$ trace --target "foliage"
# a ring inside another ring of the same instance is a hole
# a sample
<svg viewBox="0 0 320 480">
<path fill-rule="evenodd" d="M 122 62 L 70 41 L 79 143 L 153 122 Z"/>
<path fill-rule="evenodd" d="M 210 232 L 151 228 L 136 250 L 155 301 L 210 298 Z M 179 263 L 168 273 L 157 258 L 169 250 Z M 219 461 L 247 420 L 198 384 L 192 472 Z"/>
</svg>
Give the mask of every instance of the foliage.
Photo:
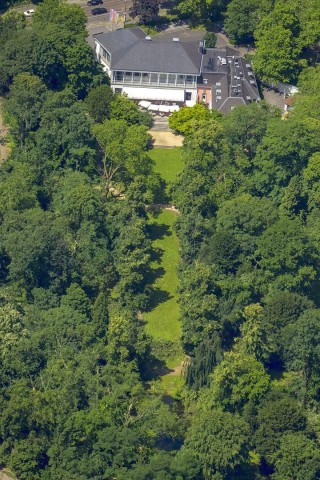
<svg viewBox="0 0 320 480">
<path fill-rule="evenodd" d="M 320 453 L 317 444 L 302 433 L 294 435 L 292 434 L 287 434 L 282 437 L 278 457 L 275 463 L 275 472 L 272 476 L 273 480 L 280 480 L 302 479 L 311 480 L 320 478 Z"/>
<path fill-rule="evenodd" d="M 21 74 L 16 77 L 10 90 L 10 94 L 5 107 L 9 115 L 13 117 L 13 125 L 12 132 L 17 138 L 21 146 L 23 144 L 28 133 L 37 129 L 40 121 L 40 114 L 42 103 L 44 102 L 47 92 L 45 87 L 38 77 L 25 74 Z"/>
<path fill-rule="evenodd" d="M 169 126 L 174 130 L 185 135 L 192 133 L 194 129 L 195 125 L 197 121 L 206 121 L 212 119 L 219 118 L 219 114 L 217 115 L 215 111 L 210 112 L 205 106 L 200 104 L 197 104 L 192 107 L 183 107 L 178 111 L 173 113 L 169 118 Z"/>
<path fill-rule="evenodd" d="M 178 7 L 179 12 L 184 15 L 187 15 L 193 19 L 196 23 L 207 22 L 214 19 L 218 18 L 221 13 L 225 8 L 229 0 L 204 0 L 206 1 L 198 0 L 183 0 L 179 2 Z"/>
<path fill-rule="evenodd" d="M 310 48 L 320 39 L 320 31 L 315 22 L 320 18 L 320 4 L 314 1 L 310 2 L 307 1 L 299 2 L 295 0 L 289 3 L 282 0 L 278 0 L 271 11 L 260 19 L 254 35 L 256 40 L 257 50 L 254 60 L 255 69 L 262 80 L 276 83 L 280 81 L 285 82 L 295 82 L 303 66 L 307 65 L 303 53 L 304 49 Z"/>
<path fill-rule="evenodd" d="M 183 450 L 195 456 L 201 466 L 202 474 L 204 479 L 225 479 L 230 478 L 231 474 L 237 470 L 243 463 L 248 462 L 249 438 L 249 428 L 240 416 L 231 414 L 218 409 L 215 409 L 197 414 L 189 430 Z"/>
<path fill-rule="evenodd" d="M 198 262 L 193 265 L 191 265 L 184 271 L 184 275 L 181 278 L 181 287 L 180 298 L 181 312 L 184 318 L 183 329 L 183 335 L 182 340 L 187 350 L 194 347 L 203 340 L 206 336 L 218 331 L 220 327 L 216 319 L 217 299 L 215 290 L 216 286 L 212 280 L 212 268 Z"/>
<path fill-rule="evenodd" d="M 222 353 L 221 340 L 217 334 L 213 334 L 211 338 L 209 337 L 205 338 L 194 350 L 194 358 L 192 358 L 187 368 L 186 375 L 186 382 L 188 386 L 197 390 L 209 383 L 209 376 L 212 372 L 214 368 L 222 359 Z"/>
<path fill-rule="evenodd" d="M 225 12 L 226 18 L 224 24 L 225 32 L 234 40 L 236 44 L 242 44 L 251 43 L 254 38 L 254 33 L 258 25 L 262 15 L 267 15 L 272 7 L 272 1 L 268 0 L 256 1 L 258 0 L 248 0 L 244 2 L 240 0 L 231 0 L 227 6 L 226 13 Z"/>
<path fill-rule="evenodd" d="M 139 17 L 139 22 L 142 24 L 146 24 L 153 20 L 157 16 L 159 12 L 160 4 L 159 0 L 134 0 L 132 6 L 129 11 L 131 18 Z"/>
<path fill-rule="evenodd" d="M 118 479 L 139 480 L 320 479 L 319 475 L 319 402 L 320 360 L 319 289 L 320 191 L 318 69 L 315 65 L 319 35 L 319 2 L 315 0 L 225 2 L 218 0 L 180 2 L 179 9 L 192 16 L 195 23 L 211 20 L 227 8 L 225 28 L 236 38 L 257 43 L 256 64 L 262 79 L 275 81 L 299 79 L 300 90 L 285 121 L 277 110 L 263 102 L 238 108 L 223 117 L 198 105 L 172 116 L 175 128 L 185 134 L 184 146 L 178 151 L 148 151 L 150 118 L 125 96 L 113 94 L 86 41 L 85 15 L 79 7 L 55 0 L 44 0 L 31 20 L 11 9 L 0 17 L 0 88 L 12 140 L 11 156 L 0 166 L 0 461 L 21 479 L 52 480 Z M 153 212 L 154 205 L 163 201 L 165 185 L 159 174 L 165 177 L 178 212 Z"/>
<path fill-rule="evenodd" d="M 121 194 L 130 183 L 132 186 L 135 179 L 140 183 L 143 190 L 139 189 L 139 183 L 137 186 L 145 200 L 151 203 L 160 185 L 160 179 L 153 171 L 153 162 L 148 156 L 146 152 L 150 142 L 150 137 L 145 126 L 127 123 L 125 120 L 119 120 L 111 119 L 95 125 L 93 131 L 100 146 L 103 152 L 101 164 L 99 170 L 103 180 L 106 194 L 115 191 L 116 194 Z M 148 179 L 142 186 L 142 179 Z"/>
<path fill-rule="evenodd" d="M 225 352 L 224 360 L 215 368 L 212 378 L 212 401 L 224 406 L 227 410 L 241 412 L 247 402 L 258 403 L 268 390 L 270 385 L 270 380 L 261 363 L 257 361 L 254 357 L 246 353 L 238 352 Z"/>
<path fill-rule="evenodd" d="M 84 98 L 89 88 L 98 84 L 107 83 L 107 78 L 103 73 L 101 68 L 94 60 L 91 48 L 86 41 L 87 34 L 85 27 L 86 18 L 82 9 L 77 5 L 70 5 L 59 0 L 47 0 L 38 6 L 31 24 L 28 21 L 28 29 L 25 21 L 21 20 L 22 14 L 15 16 L 6 14 L 4 22 L 2 19 L 4 37 L 0 58 L 0 89 L 6 94 L 14 77 L 20 73 L 27 73 L 38 76 L 47 87 L 54 90 L 62 90 L 67 85 L 80 98 Z M 5 34 L 7 28 L 12 28 L 13 34 Z"/>
<path fill-rule="evenodd" d="M 113 98 L 113 93 L 111 88 L 107 85 L 101 85 L 91 89 L 88 94 L 85 101 L 86 105 L 88 109 L 89 113 L 95 122 L 100 123 L 106 119 L 110 116 L 110 103 Z"/>
<path fill-rule="evenodd" d="M 213 48 L 216 46 L 217 38 L 216 34 L 213 32 L 206 32 L 205 37 L 204 35 L 205 47 L 208 48 Z"/>
<path fill-rule="evenodd" d="M 133 125 L 137 124 L 149 127 L 151 126 L 151 116 L 149 112 L 144 112 L 139 110 L 134 102 L 124 95 L 115 95 L 115 96 L 110 105 L 110 118 L 117 120 L 125 120 L 129 125 Z"/>
<path fill-rule="evenodd" d="M 306 426 L 306 419 L 302 408 L 295 399 L 284 393 L 275 391 L 269 394 L 259 407 L 257 414 L 257 428 L 255 436 L 255 440 L 257 451 L 268 458 L 271 463 L 276 457 L 280 447 L 281 437 L 286 433 L 303 431 Z"/>
</svg>

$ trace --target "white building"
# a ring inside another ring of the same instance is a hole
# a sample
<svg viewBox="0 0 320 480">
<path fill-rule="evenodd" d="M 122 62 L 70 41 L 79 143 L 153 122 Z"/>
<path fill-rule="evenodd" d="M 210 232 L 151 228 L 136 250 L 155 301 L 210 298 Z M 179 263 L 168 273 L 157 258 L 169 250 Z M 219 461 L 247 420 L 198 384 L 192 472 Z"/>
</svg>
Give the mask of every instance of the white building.
<svg viewBox="0 0 320 480">
<path fill-rule="evenodd" d="M 140 27 L 128 29 L 123 29 L 103 34 L 94 34 L 96 56 L 110 77 L 111 81 L 111 86 L 116 93 L 126 93 L 131 99 L 141 99 L 183 102 L 190 106 L 195 104 L 197 100 L 197 79 L 200 75 L 201 57 L 198 44 L 194 42 L 181 42 L 178 37 L 170 40 L 147 36 Z"/>
<path fill-rule="evenodd" d="M 222 113 L 227 113 L 236 107 L 260 100 L 257 84 L 251 62 L 239 56 L 238 52 L 228 47 L 218 49 L 214 48 L 206 49 L 204 41 L 184 40 L 177 38 L 159 37 L 151 38 L 139 27 L 104 33 L 94 34 L 95 44 L 95 52 L 98 60 L 110 77 L 111 86 L 116 93 L 126 93 L 130 99 L 171 102 L 178 102 L 191 107 L 197 102 L 201 102 Z"/>
</svg>

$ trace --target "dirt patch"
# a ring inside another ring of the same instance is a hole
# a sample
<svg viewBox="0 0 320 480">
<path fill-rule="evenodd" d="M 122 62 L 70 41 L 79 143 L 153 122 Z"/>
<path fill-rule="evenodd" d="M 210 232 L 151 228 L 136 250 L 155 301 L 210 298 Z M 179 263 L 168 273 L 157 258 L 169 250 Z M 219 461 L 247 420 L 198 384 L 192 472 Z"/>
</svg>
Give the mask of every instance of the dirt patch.
<svg viewBox="0 0 320 480">
<path fill-rule="evenodd" d="M 5 470 L 0 471 L 0 480 L 17 480 L 16 477 L 14 477 L 12 473 L 5 469 Z"/>
<path fill-rule="evenodd" d="M 283 112 L 284 108 L 284 99 L 285 101 L 284 95 L 271 89 L 264 88 L 263 91 L 263 96 L 265 101 L 270 105 L 276 106 L 282 110 Z"/>
<path fill-rule="evenodd" d="M 172 132 L 164 131 L 159 131 L 149 130 L 149 134 L 152 136 L 153 142 L 153 147 L 164 148 L 180 147 L 182 146 L 184 137 L 181 135 L 177 135 Z"/>
<path fill-rule="evenodd" d="M 190 364 L 191 358 L 188 356 L 186 356 L 184 360 L 177 366 L 173 368 L 171 372 L 166 375 L 170 376 L 174 376 L 183 375 L 185 374 L 189 364 Z"/>
<path fill-rule="evenodd" d="M 8 132 L 8 128 L 4 125 L 2 115 L 2 107 L 3 101 L 0 97 L 0 164 L 2 163 L 8 158 L 10 151 L 9 147 L 4 142 L 3 144 L 3 140 L 6 136 Z M 0 480 L 2 480 L 1 478 L 0 476 Z"/>
</svg>

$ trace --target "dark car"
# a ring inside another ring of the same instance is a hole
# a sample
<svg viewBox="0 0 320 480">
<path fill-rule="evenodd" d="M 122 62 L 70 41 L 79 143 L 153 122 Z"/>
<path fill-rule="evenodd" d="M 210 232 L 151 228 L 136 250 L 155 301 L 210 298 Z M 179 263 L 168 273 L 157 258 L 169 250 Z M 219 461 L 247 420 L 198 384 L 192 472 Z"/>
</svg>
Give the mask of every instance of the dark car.
<svg viewBox="0 0 320 480">
<path fill-rule="evenodd" d="M 103 4 L 103 0 L 89 0 L 87 3 L 88 6 L 92 6 L 99 5 Z"/>
<path fill-rule="evenodd" d="M 94 8 L 96 9 L 92 9 L 91 12 L 92 15 L 96 15 L 103 14 L 107 13 L 107 9 L 105 8 Z"/>
</svg>

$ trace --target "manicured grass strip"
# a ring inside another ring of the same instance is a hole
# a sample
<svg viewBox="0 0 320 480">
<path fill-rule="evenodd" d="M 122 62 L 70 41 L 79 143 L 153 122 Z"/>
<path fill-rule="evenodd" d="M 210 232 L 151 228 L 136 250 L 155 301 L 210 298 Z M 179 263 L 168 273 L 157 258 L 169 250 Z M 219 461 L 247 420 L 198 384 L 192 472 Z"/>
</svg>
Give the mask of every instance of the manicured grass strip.
<svg viewBox="0 0 320 480">
<path fill-rule="evenodd" d="M 155 171 L 159 173 L 163 179 L 167 182 L 172 182 L 176 180 L 177 176 L 183 169 L 183 163 L 181 157 L 181 148 L 177 147 L 177 148 L 168 149 L 154 148 L 148 152 L 149 156 L 155 161 Z"/>
<path fill-rule="evenodd" d="M 164 210 L 160 213 L 154 213 L 150 214 L 149 221 L 151 232 L 153 251 L 153 259 L 151 264 L 152 270 L 152 290 L 150 296 L 150 304 L 149 311 L 143 313 L 143 317 L 146 322 L 146 332 L 156 340 L 163 340 L 178 343 L 181 335 L 181 326 L 179 318 L 179 307 L 177 301 L 177 291 L 178 283 L 177 266 L 179 258 L 179 248 L 178 239 L 172 227 L 176 217 L 174 213 Z M 179 362 L 181 356 L 175 352 L 171 357 L 166 359 L 166 363 L 173 359 L 172 356 Z"/>
</svg>

